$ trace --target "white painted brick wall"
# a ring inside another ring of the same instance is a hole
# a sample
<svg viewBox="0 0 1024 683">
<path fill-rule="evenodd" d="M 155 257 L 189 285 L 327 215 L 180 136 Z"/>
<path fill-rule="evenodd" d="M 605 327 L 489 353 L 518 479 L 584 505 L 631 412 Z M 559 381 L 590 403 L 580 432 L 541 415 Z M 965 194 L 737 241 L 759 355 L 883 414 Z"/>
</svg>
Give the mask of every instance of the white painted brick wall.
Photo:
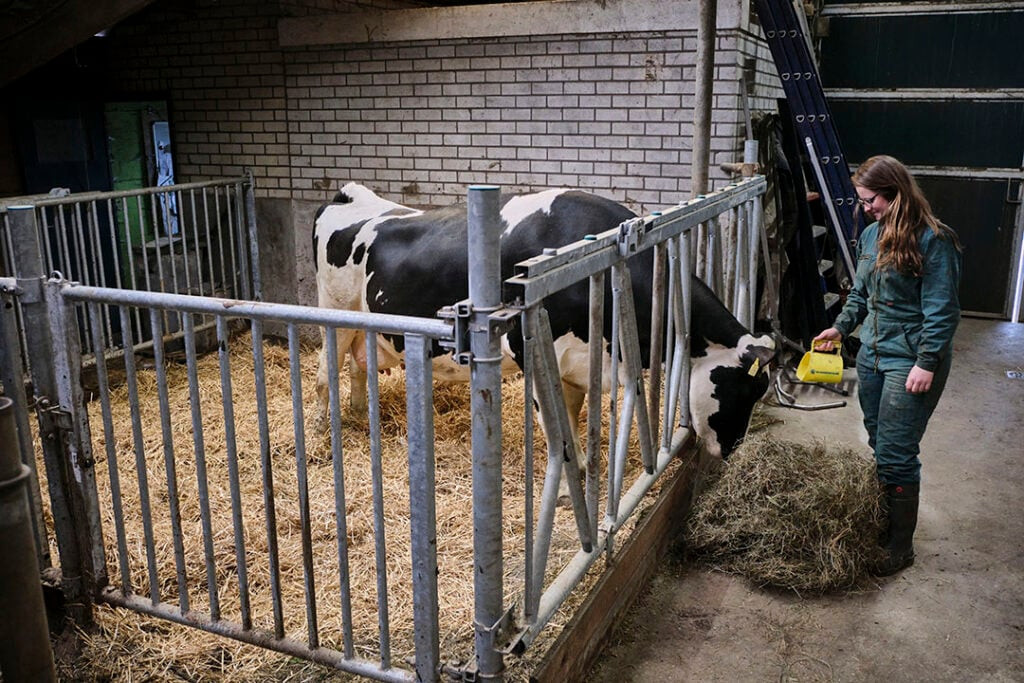
<svg viewBox="0 0 1024 683">
<path fill-rule="evenodd" d="M 114 32 L 112 86 L 125 92 L 169 92 L 178 178 L 185 180 L 236 175 L 252 167 L 260 196 L 323 201 L 348 180 L 360 181 L 398 201 L 419 205 L 449 203 L 464 196 L 468 184 L 492 182 L 511 192 L 565 185 L 583 187 L 632 204 L 637 210 L 651 210 L 689 197 L 696 31 L 586 36 L 554 36 L 409 42 L 326 48 L 278 48 L 277 15 L 343 9 L 349 4 L 327 0 L 262 3 L 251 0 L 200 0 L 191 14 L 155 9 Z M 754 35 L 735 31 L 719 34 L 714 101 L 711 180 L 720 186 L 727 178 L 717 167 L 742 155 L 743 121 L 738 82 L 745 58 L 757 60 L 751 109 L 772 109 L 779 90 L 767 48 Z M 382 0 L 378 7 L 398 6 Z"/>
</svg>

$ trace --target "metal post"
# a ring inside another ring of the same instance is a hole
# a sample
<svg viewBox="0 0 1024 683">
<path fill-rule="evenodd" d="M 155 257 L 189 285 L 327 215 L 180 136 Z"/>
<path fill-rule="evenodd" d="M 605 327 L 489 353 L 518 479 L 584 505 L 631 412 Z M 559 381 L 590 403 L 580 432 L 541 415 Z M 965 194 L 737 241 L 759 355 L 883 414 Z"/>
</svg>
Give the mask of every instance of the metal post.
<svg viewBox="0 0 1024 683">
<path fill-rule="evenodd" d="M 49 639 L 48 626 L 32 529 L 26 486 L 30 480 L 31 470 L 20 461 L 12 399 L 0 396 L 0 547 L 4 548 L 4 561 L 0 563 L 0 673 L 5 681 L 55 681 L 56 677 Z"/>
<path fill-rule="evenodd" d="M 244 190 L 244 197 L 245 217 L 249 243 L 249 264 L 252 282 L 252 299 L 258 301 L 262 300 L 262 291 L 259 255 L 255 197 L 254 192 L 254 181 L 251 168 L 246 170 L 246 180 L 243 184 Z"/>
<path fill-rule="evenodd" d="M 30 435 L 29 415 L 26 395 L 22 351 L 23 346 L 19 337 L 16 310 L 11 299 L 0 285 L 0 381 L 3 385 L 5 394 L 15 402 L 16 433 L 20 435 Z M 30 468 L 31 476 L 29 491 L 32 512 L 33 530 L 36 541 L 36 549 L 39 565 L 45 569 L 51 566 L 49 546 L 46 526 L 43 520 L 39 483 L 34 450 L 30 438 L 21 437 L 19 441 L 22 463 Z"/>
<path fill-rule="evenodd" d="M 699 10 L 698 40 L 696 60 L 696 77 L 694 107 L 694 139 L 691 166 L 691 188 L 693 197 L 706 193 L 709 188 L 708 175 L 710 160 L 710 147 L 712 100 L 716 30 L 717 0 L 701 0 Z"/>
<path fill-rule="evenodd" d="M 15 254 L 15 265 L 23 317 L 35 405 L 38 420 L 61 571 L 61 586 L 70 616 L 80 625 L 91 623 L 92 589 L 92 570 L 85 565 L 89 530 L 85 526 L 86 514 L 76 514 L 72 495 L 73 477 L 67 470 L 70 430 L 61 409 L 50 325 L 52 321 L 44 291 L 44 269 L 36 221 L 35 206 L 10 206 L 7 211 Z"/>
<path fill-rule="evenodd" d="M 418 681 L 436 681 L 440 670 L 437 545 L 435 494 L 435 465 L 432 390 L 431 342 L 426 336 L 405 335 L 405 355 L 407 383 L 408 450 L 410 497 L 410 522 L 413 577 L 415 663 Z"/>
<path fill-rule="evenodd" d="M 469 292 L 474 317 L 470 332 L 470 352 L 472 435 L 474 542 L 474 581 L 475 597 L 474 620 L 477 674 L 480 679 L 503 681 L 504 664 L 502 655 L 497 649 L 496 637 L 502 615 L 503 592 L 501 450 L 501 361 L 500 336 L 491 333 L 487 318 L 500 304 L 500 190 L 494 186 L 470 186 L 468 193 L 467 218 L 468 222 Z"/>
</svg>

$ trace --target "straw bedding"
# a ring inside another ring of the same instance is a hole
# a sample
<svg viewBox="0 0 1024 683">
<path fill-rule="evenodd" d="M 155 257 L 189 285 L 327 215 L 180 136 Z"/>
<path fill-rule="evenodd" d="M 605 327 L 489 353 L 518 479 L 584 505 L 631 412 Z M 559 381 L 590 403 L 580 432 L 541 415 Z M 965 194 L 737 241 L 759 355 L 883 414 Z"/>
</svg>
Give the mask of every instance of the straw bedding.
<svg viewBox="0 0 1024 683">
<path fill-rule="evenodd" d="M 688 553 L 697 559 L 720 570 L 744 576 L 756 584 L 806 593 L 818 593 L 855 588 L 866 580 L 868 569 L 879 559 L 876 541 L 880 528 L 879 492 L 873 461 L 844 446 L 827 446 L 822 442 L 806 445 L 794 443 L 762 433 L 750 436 L 728 459 L 709 474 L 705 489 L 696 501 L 685 528 Z"/>
<path fill-rule="evenodd" d="M 62 678 L 69 680 L 337 680 L 344 677 L 324 667 L 104 604 L 96 609 L 98 629 L 84 635 L 81 650 L 58 660 Z M 469 392 L 467 384 L 434 384 L 434 406 L 441 655 L 446 660 L 472 657 L 473 589 Z M 304 643 L 307 637 L 298 476 L 287 348 L 264 343 L 268 393 L 267 407 L 286 635 Z M 230 344 L 232 396 L 245 557 L 254 628 L 273 630 L 269 556 L 251 340 L 243 333 Z M 392 663 L 403 663 L 413 652 L 404 373 L 380 376 L 386 540 Z M 365 417 L 343 409 L 344 502 L 356 653 L 367 659 L 378 660 L 378 612 L 368 428 Z M 342 624 L 332 459 L 329 436 L 314 432 L 316 348 L 304 348 L 301 361 L 312 550 L 321 645 L 341 649 Z M 231 473 L 218 359 L 215 352 L 198 359 L 198 378 L 217 587 L 223 618 L 240 623 L 238 564 L 232 526 Z M 187 370 L 183 359 L 166 365 L 170 422 L 189 596 L 192 610 L 210 613 Z M 138 373 L 140 416 L 161 599 L 176 605 L 178 588 L 156 374 L 150 361 Z M 521 593 L 524 492 L 522 379 L 512 378 L 503 384 L 503 439 L 506 600 Z M 112 388 L 113 445 L 118 463 L 131 582 L 136 594 L 150 594 L 128 387 L 120 383 Z M 99 400 L 88 405 L 111 583 L 119 587 L 121 574 L 114 527 L 108 457 Z M 571 511 L 558 511 L 547 574 L 549 580 L 579 549 Z M 510 657 L 510 681 L 528 677 L 531 656 L 539 657 L 567 616 L 556 615 L 553 624 L 521 661 Z M 546 455 L 542 433 L 536 429 L 535 498 L 538 509 Z M 347 373 L 342 373 L 342 397 L 347 397 Z M 577 605 L 585 588 L 569 599 Z"/>
</svg>

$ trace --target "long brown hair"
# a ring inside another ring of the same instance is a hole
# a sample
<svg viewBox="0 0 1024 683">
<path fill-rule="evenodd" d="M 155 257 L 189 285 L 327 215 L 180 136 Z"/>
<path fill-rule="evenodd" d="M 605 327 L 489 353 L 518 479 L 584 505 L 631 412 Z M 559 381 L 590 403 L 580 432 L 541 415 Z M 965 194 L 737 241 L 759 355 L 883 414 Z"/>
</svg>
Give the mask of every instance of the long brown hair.
<svg viewBox="0 0 1024 683">
<path fill-rule="evenodd" d="M 891 156 L 879 155 L 870 158 L 860 165 L 852 178 L 854 184 L 881 195 L 891 203 L 879 220 L 882 229 L 878 242 L 878 255 L 875 268 L 892 267 L 898 271 L 919 276 L 922 270 L 922 258 L 918 243 L 920 233 L 927 228 L 941 238 L 952 240 L 957 249 L 961 249 L 960 243 L 954 231 L 939 220 L 933 213 L 929 202 L 908 170 L 901 162 Z"/>
</svg>

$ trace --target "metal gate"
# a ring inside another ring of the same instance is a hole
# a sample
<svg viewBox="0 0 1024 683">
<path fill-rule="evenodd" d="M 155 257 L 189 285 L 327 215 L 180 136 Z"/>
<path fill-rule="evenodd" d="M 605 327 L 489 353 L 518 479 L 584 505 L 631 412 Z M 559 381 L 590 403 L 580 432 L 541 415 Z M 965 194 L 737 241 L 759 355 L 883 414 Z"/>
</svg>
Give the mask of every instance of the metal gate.
<svg viewBox="0 0 1024 683">
<path fill-rule="evenodd" d="M 617 535 L 688 439 L 689 279 L 696 266 L 698 232 L 707 246 L 700 275 L 730 285 L 729 307 L 746 327 L 753 321 L 764 178 L 757 177 L 523 262 L 510 283 L 520 294 L 514 302 L 499 301 L 497 187 L 469 189 L 471 271 L 470 300 L 454 306 L 450 319 L 420 319 L 264 303 L 235 298 L 79 284 L 57 275 L 44 279 L 35 212 L 28 208 L 8 210 L 19 257 L 19 278 L 0 278 L 4 302 L 20 301 L 33 383 L 65 595 L 87 615 L 92 600 L 107 602 L 382 680 L 437 680 L 440 675 L 500 677 L 506 655 L 527 649 L 582 578 L 601 557 L 614 563 Z M 475 662 L 442 665 L 438 631 L 438 572 L 431 347 L 434 341 L 450 346 L 471 368 Z M 579 550 L 553 578 L 547 576 L 559 484 L 574 447 L 543 305 L 546 296 L 581 280 L 590 281 L 592 309 L 591 359 L 601 358 L 604 315 L 610 315 L 613 333 L 607 467 L 600 465 L 601 362 L 592 362 L 585 484 L 568 475 Z M 414 654 L 410 668 L 392 660 L 392 635 L 400 627 L 389 618 L 389 546 L 385 534 L 376 355 L 377 334 L 404 335 L 409 532 Z M 343 424 L 335 335 L 340 327 L 364 330 L 367 336 L 370 453 L 377 623 L 373 637 L 358 636 L 352 626 L 352 583 L 346 483 L 345 435 L 363 427 Z M 518 318 L 526 336 L 525 406 L 538 402 L 548 444 L 547 470 L 541 487 L 539 514 L 533 514 L 533 410 L 526 410 L 527 494 L 523 558 L 503 558 L 500 422 L 500 335 Z M 303 324 L 321 328 L 327 345 L 333 510 L 311 511 L 300 333 Z M 627 259 L 650 248 L 656 255 L 650 372 L 642 370 Z M 282 478 L 286 478 L 302 560 L 291 586 L 281 564 Z M 142 421 L 138 337 L 148 331 L 157 417 Z M 198 330 L 203 320 L 214 328 L 220 387 L 200 384 Z M 290 392 L 289 434 L 276 442 L 270 438 L 267 392 Z M 335 594 L 326 598 L 312 554 L 332 537 Z M 264 323 L 282 322 L 287 328 L 287 360 L 268 361 Z M 240 371 L 253 377 L 255 415 L 245 424 L 235 384 Z M 183 398 L 171 399 L 171 343 L 180 344 L 184 355 Z M 260 497 L 246 497 L 239 484 L 239 470 L 257 464 L 262 484 Z M 95 398 L 87 403 L 80 380 L 89 348 L 96 375 Z M 126 424 L 113 424 L 111 394 L 126 394 L 132 417 Z M 642 465 L 635 477 L 627 474 L 630 430 L 639 434 Z M 23 387 L 15 358 L 2 358 L 4 387 Z M 224 462 L 207 457 L 213 426 L 224 433 Z M 4 305 L 1 322 L 5 341 L 16 334 L 15 306 Z M 524 568 L 522 585 L 509 585 L 501 567 L 512 560 Z M 233 338 L 251 340 L 251 367 L 229 348 Z M 287 366 L 288 386 L 268 382 L 267 372 L 274 363 Z M 215 390 L 219 408 L 214 415 L 202 410 L 202 394 Z M 613 282 L 613 310 L 602 311 L 605 278 Z M 129 537 L 124 521 L 129 515 L 142 521 L 139 537 Z M 327 607 L 340 615 L 332 627 L 321 622 Z M 27 411 L 21 406 L 18 431 L 27 435 Z M 173 561 L 173 571 L 161 572 L 158 555 Z M 102 507 L 110 508 L 113 530 L 104 527 Z M 252 448 L 239 446 L 246 431 L 255 436 Z M 185 410 L 185 433 L 171 424 Z M 22 262 L 35 251 L 35 271 Z M 183 516 L 185 504 L 199 510 Z"/>
</svg>

